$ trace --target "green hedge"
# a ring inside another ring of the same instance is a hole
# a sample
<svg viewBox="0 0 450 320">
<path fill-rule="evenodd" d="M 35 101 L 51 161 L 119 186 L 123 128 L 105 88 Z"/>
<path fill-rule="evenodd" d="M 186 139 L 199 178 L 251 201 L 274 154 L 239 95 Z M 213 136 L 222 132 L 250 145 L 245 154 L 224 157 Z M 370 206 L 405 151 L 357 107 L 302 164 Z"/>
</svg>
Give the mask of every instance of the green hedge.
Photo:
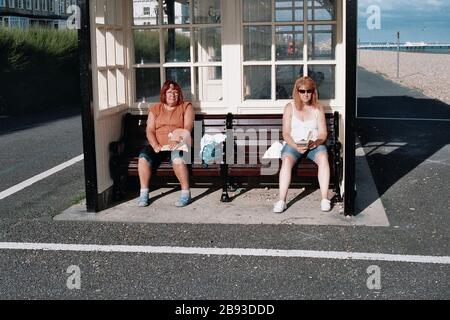
<svg viewBox="0 0 450 320">
<path fill-rule="evenodd" d="M 79 105 L 80 101 L 78 54 L 77 50 L 77 31 L 62 31 L 40 28 L 25 30 L 0 28 L 0 114 L 17 115 L 54 108 Z"/>
</svg>

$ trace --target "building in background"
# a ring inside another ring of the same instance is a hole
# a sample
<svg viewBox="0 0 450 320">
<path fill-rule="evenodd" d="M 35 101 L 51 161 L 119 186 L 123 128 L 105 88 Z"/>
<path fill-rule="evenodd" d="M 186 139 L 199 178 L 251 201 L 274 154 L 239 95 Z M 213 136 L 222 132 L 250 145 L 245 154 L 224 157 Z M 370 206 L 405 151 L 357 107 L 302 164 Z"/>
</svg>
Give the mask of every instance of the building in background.
<svg viewBox="0 0 450 320">
<path fill-rule="evenodd" d="M 66 13 L 68 6 L 76 4 L 76 0 L 0 0 L 0 26 L 11 28 L 15 27 L 17 28 L 26 29 L 33 26 L 48 27 L 58 29 L 65 29 L 67 19 L 70 15 Z"/>
</svg>

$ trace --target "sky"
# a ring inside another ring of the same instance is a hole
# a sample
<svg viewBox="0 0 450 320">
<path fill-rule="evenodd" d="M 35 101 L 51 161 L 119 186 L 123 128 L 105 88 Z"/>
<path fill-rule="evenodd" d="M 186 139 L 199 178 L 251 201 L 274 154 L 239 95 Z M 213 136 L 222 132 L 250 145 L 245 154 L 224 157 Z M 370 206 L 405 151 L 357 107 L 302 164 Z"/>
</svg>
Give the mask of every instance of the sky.
<svg viewBox="0 0 450 320">
<path fill-rule="evenodd" d="M 409 41 L 414 42 L 443 43 L 450 44 L 450 0 L 358 0 L 358 37 L 361 42 L 396 42 L 396 34 L 399 30 L 401 43 Z M 376 23 L 378 20 L 380 23 L 380 29 Z M 368 20 L 372 29 L 367 26 Z"/>
</svg>

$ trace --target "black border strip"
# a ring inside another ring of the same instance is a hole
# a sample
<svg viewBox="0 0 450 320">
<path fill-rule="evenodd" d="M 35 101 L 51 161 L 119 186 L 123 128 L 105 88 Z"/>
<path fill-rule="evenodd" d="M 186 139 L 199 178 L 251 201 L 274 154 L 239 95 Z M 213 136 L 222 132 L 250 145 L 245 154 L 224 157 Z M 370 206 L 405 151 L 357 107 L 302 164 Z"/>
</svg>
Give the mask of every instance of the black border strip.
<svg viewBox="0 0 450 320">
<path fill-rule="evenodd" d="M 90 20 L 89 7 L 89 0 L 79 0 L 78 4 L 80 8 L 81 21 L 80 22 L 81 28 L 78 32 L 78 44 L 80 68 L 80 81 L 82 116 L 83 146 L 84 154 L 85 188 L 86 186 L 86 208 L 88 212 L 99 212 L 98 201 L 97 173 L 96 162 L 95 134 L 93 102 L 92 81 L 91 54 Z"/>
<path fill-rule="evenodd" d="M 344 196 L 344 211 L 346 215 L 355 215 L 355 198 L 356 194 L 355 189 L 355 141 L 356 117 L 356 92 L 357 40 L 357 0 L 347 0 L 346 15 L 346 94 L 345 117 L 345 150 L 344 173 L 345 177 Z"/>
</svg>

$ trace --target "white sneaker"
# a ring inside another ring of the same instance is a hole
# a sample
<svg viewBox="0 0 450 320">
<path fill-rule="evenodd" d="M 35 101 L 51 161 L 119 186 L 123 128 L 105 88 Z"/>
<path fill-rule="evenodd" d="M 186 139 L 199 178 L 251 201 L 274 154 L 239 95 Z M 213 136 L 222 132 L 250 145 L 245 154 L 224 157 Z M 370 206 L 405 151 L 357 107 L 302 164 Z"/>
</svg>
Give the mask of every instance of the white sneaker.
<svg viewBox="0 0 450 320">
<path fill-rule="evenodd" d="M 287 206 L 285 202 L 285 201 L 280 200 L 279 202 L 278 200 L 278 202 L 274 204 L 273 212 L 276 213 L 280 213 L 284 212 L 287 208 Z"/>
<path fill-rule="evenodd" d="M 330 211 L 331 209 L 331 201 L 327 199 L 322 199 L 321 202 L 321 211 L 326 212 Z"/>
</svg>

